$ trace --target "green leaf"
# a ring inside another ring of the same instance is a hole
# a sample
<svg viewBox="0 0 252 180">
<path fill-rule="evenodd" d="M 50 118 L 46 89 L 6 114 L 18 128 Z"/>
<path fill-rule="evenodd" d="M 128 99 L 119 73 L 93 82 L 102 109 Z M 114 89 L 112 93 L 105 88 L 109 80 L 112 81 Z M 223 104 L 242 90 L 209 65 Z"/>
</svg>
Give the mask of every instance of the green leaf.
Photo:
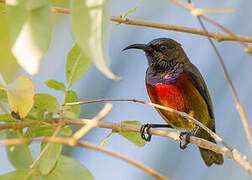
<svg viewBox="0 0 252 180">
<path fill-rule="evenodd" d="M 35 114 L 39 119 L 43 119 L 44 117 L 44 113 L 46 112 L 50 113 L 50 112 L 54 113 L 58 113 L 59 111 L 59 104 L 56 98 L 48 94 L 36 94 L 34 100 L 34 105 L 32 111 L 31 109 L 31 114 Z"/>
<path fill-rule="evenodd" d="M 1 176 L 0 177 L 1 180 L 22 180 L 27 179 L 25 180 L 30 180 L 32 179 L 32 175 L 30 178 L 25 178 L 29 173 L 30 169 L 18 169 L 20 170 L 16 170 L 8 173 Z"/>
<path fill-rule="evenodd" d="M 82 78 L 82 77 L 86 72 L 91 64 L 91 63 L 90 59 L 86 57 L 77 44 L 75 44 L 72 48 L 68 54 L 67 58 L 66 67 L 66 74 L 67 86 L 68 88 L 73 84 Z"/>
<path fill-rule="evenodd" d="M 61 130 L 62 133 L 66 136 L 71 136 L 72 134 L 72 130 L 71 129 L 67 127 L 63 127 Z"/>
<path fill-rule="evenodd" d="M 146 141 L 141 138 L 141 136 L 139 132 L 119 132 L 120 135 L 127 139 L 131 142 L 137 145 L 137 146 L 141 146 L 140 147 L 145 145 L 146 143 Z M 121 123 L 126 124 L 136 125 L 140 125 L 142 124 L 138 121 L 124 121 Z"/>
<path fill-rule="evenodd" d="M 41 136 L 48 137 L 52 136 L 55 130 L 55 127 L 48 125 L 34 124 L 27 128 L 27 130 L 25 134 L 25 137 L 30 138 L 43 137 Z"/>
<path fill-rule="evenodd" d="M 57 90 L 63 91 L 64 92 L 66 88 L 65 87 L 64 83 L 59 82 L 55 80 L 48 80 L 46 83 L 46 85 L 50 88 Z"/>
<path fill-rule="evenodd" d="M 0 71 L 4 79 L 7 83 L 13 80 L 13 78 L 15 75 L 17 71 L 18 67 L 16 60 L 11 51 L 10 34 L 8 25 L 7 20 L 7 13 L 0 13 L 0 52 L 1 56 L 0 61 Z M 4 12 L 6 11 L 6 7 L 5 3 L 0 3 L 0 12 Z"/>
<path fill-rule="evenodd" d="M 12 117 L 12 115 L 8 114 L 0 114 L 0 121 L 8 123 L 6 122 L 18 122 L 20 121 Z"/>
<path fill-rule="evenodd" d="M 81 108 L 81 106 L 79 105 L 73 105 L 69 106 L 66 106 L 65 113 L 65 114 L 67 117 L 78 118 L 80 114 Z M 78 100 L 77 94 L 73 91 L 71 90 L 66 93 L 65 102 L 63 103 L 77 102 Z"/>
<path fill-rule="evenodd" d="M 32 81 L 28 78 L 27 77 L 19 76 L 17 79 L 10 84 L 8 86 L 7 94 L 8 98 L 8 102 L 10 107 L 11 112 L 16 114 L 18 118 L 17 119 L 23 118 L 28 114 L 32 107 L 34 102 L 34 85 Z"/>
<path fill-rule="evenodd" d="M 33 0 L 19 0 L 15 1 L 11 0 L 6 0 L 7 14 L 11 38 L 12 51 L 18 62 L 21 67 L 31 75 L 35 75 L 38 71 L 40 59 L 41 59 L 47 50 L 50 44 L 52 31 L 52 26 L 51 9 L 50 5 L 49 0 L 39 0 L 41 1 Z"/>
<path fill-rule="evenodd" d="M 8 102 L 8 99 L 6 90 L 0 89 L 0 101 L 7 102 Z"/>
<path fill-rule="evenodd" d="M 110 18 L 110 0 L 89 1 L 85 0 L 73 0 L 72 3 L 72 31 L 78 45 L 81 49 L 84 54 L 90 59 L 101 72 L 109 78 L 116 80 L 120 80 L 120 78 L 115 75 L 109 70 L 108 66 L 109 62 L 108 49 L 108 41 Z"/>
<path fill-rule="evenodd" d="M 77 180 L 94 180 L 94 178 L 90 171 L 78 161 L 70 157 L 61 155 L 60 158 L 59 158 L 55 168 L 51 173 L 46 176 L 44 176 L 42 177 L 46 180 L 68 180 L 72 179 Z"/>
<path fill-rule="evenodd" d="M 23 144 L 20 145 L 6 146 L 6 150 L 8 158 L 12 165 L 17 169 L 22 169 L 29 168 L 30 164 L 31 164 L 26 151 L 25 149 L 25 145 Z M 6 137 L 7 139 L 16 138 L 20 138 L 17 134 L 16 132 L 12 131 L 7 131 L 6 133 Z"/>
<path fill-rule="evenodd" d="M 39 162 L 38 166 L 40 171 L 42 175 L 46 175 L 50 173 L 50 172 L 54 167 L 57 161 L 60 156 L 62 149 L 62 144 L 53 144 L 52 142 L 46 152 L 42 157 Z M 43 148 L 47 144 L 43 143 L 42 142 L 42 145 L 41 152 Z"/>
</svg>

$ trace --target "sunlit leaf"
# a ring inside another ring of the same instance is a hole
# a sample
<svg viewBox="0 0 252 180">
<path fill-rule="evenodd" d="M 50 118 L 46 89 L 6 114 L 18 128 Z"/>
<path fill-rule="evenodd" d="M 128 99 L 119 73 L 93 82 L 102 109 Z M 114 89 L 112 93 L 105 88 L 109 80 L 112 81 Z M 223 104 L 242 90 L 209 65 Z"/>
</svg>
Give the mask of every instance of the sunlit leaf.
<svg viewBox="0 0 252 180">
<path fill-rule="evenodd" d="M 13 78 L 17 71 L 19 66 L 18 65 L 15 58 L 12 53 L 11 51 L 10 34 L 7 21 L 7 13 L 3 13 L 6 11 L 5 4 L 6 3 L 0 3 L 0 46 L 0 52 L 1 56 L 0 61 L 0 71 L 6 82 L 8 83 L 13 80 Z"/>
<path fill-rule="evenodd" d="M 12 51 L 17 60 L 21 67 L 31 75 L 35 75 L 38 71 L 40 59 L 41 59 L 47 50 L 49 46 L 51 38 L 52 28 L 51 9 L 50 5 L 49 0 L 6 0 L 7 14 L 9 27 L 10 31 Z"/>
<path fill-rule="evenodd" d="M 20 118 L 24 118 L 28 113 L 31 109 L 33 105 L 34 99 L 34 86 L 33 82 L 29 79 L 25 77 L 20 76 L 20 77 L 10 84 L 8 86 L 7 97 L 8 95 L 8 101 L 10 108 L 11 112 L 13 112 L 19 116 Z"/>
<path fill-rule="evenodd" d="M 67 86 L 68 88 L 73 84 L 79 80 L 81 79 L 81 78 L 86 72 L 91 64 L 91 63 L 90 59 L 85 56 L 77 44 L 75 44 L 72 48 L 68 54 L 67 58 L 66 67 L 66 74 Z"/>
<path fill-rule="evenodd" d="M 34 105 L 31 111 L 31 114 L 34 114 L 36 117 L 41 119 L 44 118 L 44 113 L 47 112 L 58 113 L 59 111 L 59 104 L 56 98 L 55 97 L 48 94 L 36 94 L 34 99 Z"/>
<path fill-rule="evenodd" d="M 6 122 L 18 122 L 18 120 L 16 120 L 16 119 L 11 116 L 13 115 L 7 114 L 0 114 L 0 121 L 8 123 Z"/>
<path fill-rule="evenodd" d="M 110 0 L 99 0 L 95 1 L 89 0 L 73 0 L 72 3 L 72 31 L 78 45 L 81 49 L 84 54 L 95 64 L 95 66 L 109 78 L 116 80 L 120 80 L 120 78 L 116 76 L 109 70 L 108 66 L 109 62 L 108 49 L 108 40 L 110 19 Z"/>
<path fill-rule="evenodd" d="M 29 167 L 31 163 L 28 157 L 27 153 L 25 149 L 25 145 L 23 144 L 19 144 L 21 145 L 6 146 L 6 150 L 8 158 L 8 159 L 11 163 L 16 169 L 22 169 L 29 168 Z M 7 131 L 6 134 L 6 139 L 19 138 L 20 138 L 17 134 L 16 132 L 12 131 Z"/>
<path fill-rule="evenodd" d="M 52 88 L 56 90 L 65 91 L 66 88 L 65 87 L 64 83 L 59 82 L 55 80 L 48 80 L 46 83 L 46 85 L 50 88 Z"/>
<path fill-rule="evenodd" d="M 131 142 L 137 145 L 138 146 L 144 146 L 146 143 L 146 141 L 142 139 L 140 133 L 138 132 L 119 132 L 119 134 L 127 139 Z M 140 125 L 142 124 L 138 121 L 124 121 L 121 123 L 126 124 L 136 125 Z"/>
<path fill-rule="evenodd" d="M 42 177 L 46 180 L 68 180 L 72 179 L 77 180 L 94 180 L 94 178 L 90 171 L 78 161 L 70 157 L 61 155 L 60 158 L 59 158 L 55 168 L 51 173 L 46 176 L 44 176 Z"/>
<path fill-rule="evenodd" d="M 32 176 L 29 177 L 31 178 L 25 178 L 29 173 L 30 169 L 19 169 L 8 173 L 1 176 L 0 177 L 1 180 L 22 180 L 26 179 L 27 180 L 31 180 L 32 178 Z"/>
<path fill-rule="evenodd" d="M 38 166 L 40 171 L 42 175 L 47 175 L 54 167 L 57 161 L 60 156 L 62 148 L 62 144 L 53 144 L 52 142 L 46 152 L 42 157 L 39 162 Z M 45 147 L 46 144 L 45 143 L 41 144 L 44 145 L 41 147 Z"/>
<path fill-rule="evenodd" d="M 65 109 L 66 107 L 65 112 L 65 114 L 67 117 L 78 118 L 81 110 L 81 106 L 79 105 L 72 105 L 70 106 L 66 106 Z M 68 91 L 65 98 L 65 102 L 63 103 L 77 102 L 78 100 L 77 94 L 73 91 L 71 90 L 69 91 Z"/>
</svg>

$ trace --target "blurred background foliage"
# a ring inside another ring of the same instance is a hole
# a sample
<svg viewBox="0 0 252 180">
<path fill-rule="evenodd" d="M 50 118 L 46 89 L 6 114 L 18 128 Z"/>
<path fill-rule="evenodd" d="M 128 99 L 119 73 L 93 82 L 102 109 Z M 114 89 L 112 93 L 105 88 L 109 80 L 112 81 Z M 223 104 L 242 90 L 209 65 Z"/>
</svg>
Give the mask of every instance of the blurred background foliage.
<svg viewBox="0 0 252 180">
<path fill-rule="evenodd" d="M 129 44 L 138 43 L 146 43 L 153 39 L 160 37 L 168 37 L 176 40 L 181 43 L 190 60 L 199 68 L 207 83 L 213 101 L 216 119 L 216 130 L 219 135 L 235 148 L 252 159 L 251 152 L 236 107 L 231 91 L 217 58 L 207 39 L 196 35 L 170 31 L 125 25 L 120 25 L 116 30 L 112 30 L 114 23 L 111 23 L 109 50 L 111 62 L 110 70 L 123 78 L 120 82 L 110 80 L 103 76 L 94 66 L 90 67 L 83 79 L 71 87 L 77 92 L 80 100 L 85 100 L 101 98 L 135 98 L 149 101 L 145 87 L 145 82 L 144 78 L 147 65 L 144 54 L 138 51 L 125 52 L 120 51 Z M 180 150 L 178 143 L 166 138 L 153 137 L 152 142 L 148 143 L 143 147 L 136 146 L 117 134 L 113 134 L 105 144 L 104 147 L 123 154 L 152 168 L 174 180 L 203 179 L 207 180 L 214 179 L 249 179 L 247 172 L 235 162 L 225 158 L 224 166 L 213 166 L 209 168 L 204 165 L 196 146 L 191 145 L 184 151 Z M 55 25 L 50 48 L 41 61 L 38 75 L 32 78 L 36 92 L 54 94 L 60 101 L 63 101 L 62 93 L 46 88 L 45 82 L 50 79 L 56 79 L 62 83 L 65 79 L 65 65 L 67 54 L 75 42 L 71 29 L 71 16 L 63 14 L 54 14 Z M 138 5 L 138 9 L 127 17 L 133 19 L 151 21 L 189 27 L 200 28 L 197 20 L 190 13 L 166 0 L 151 0 L 147 1 L 141 0 L 134 1 L 112 0 L 111 15 L 116 16 Z M 122 161 L 100 153 L 81 148 L 72 148 L 63 146 L 63 154 L 71 156 L 83 163 L 91 172 L 96 179 L 153 179 L 148 174 Z M 242 46 L 236 42 L 216 43 L 224 59 L 245 110 L 251 128 L 252 111 L 250 110 L 252 105 L 252 96 L 251 69 L 252 65 L 251 56 L 245 53 Z M 239 35 L 252 36 L 252 25 L 249 20 L 252 16 L 251 1 L 220 1 L 216 0 L 206 1 L 194 0 L 196 7 L 205 8 L 228 7 L 236 7 L 237 11 L 230 13 L 221 13 L 209 15 Z M 103 121 L 118 122 L 128 120 L 137 120 L 143 123 L 160 123 L 164 122 L 153 108 L 142 105 L 126 102 L 113 102 L 115 108 Z M 23 74 L 10 51 L 8 31 L 5 19 L 5 13 L 0 13 L 0 71 L 11 80 L 16 73 Z M 110 131 L 97 128 L 92 131 L 83 139 L 99 145 Z M 91 118 L 102 108 L 103 103 L 82 106 L 80 117 Z M 0 147 L 0 175 L 14 169 L 8 161 L 4 148 Z M 52 4 L 60 7 L 69 8 L 69 0 L 60 2 L 55 0 Z M 221 30 L 206 22 L 209 31 L 217 32 Z M 4 5 L 0 3 L 1 11 L 4 11 Z"/>
</svg>

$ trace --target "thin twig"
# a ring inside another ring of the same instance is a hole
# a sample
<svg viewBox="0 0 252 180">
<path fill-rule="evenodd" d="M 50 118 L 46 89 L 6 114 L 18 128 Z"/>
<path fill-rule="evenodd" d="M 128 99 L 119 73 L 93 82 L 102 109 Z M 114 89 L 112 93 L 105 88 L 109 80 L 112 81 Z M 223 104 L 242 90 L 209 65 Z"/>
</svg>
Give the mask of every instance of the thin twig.
<svg viewBox="0 0 252 180">
<path fill-rule="evenodd" d="M 157 179 L 162 180 L 167 180 L 167 178 L 156 171 L 146 166 L 135 161 L 120 154 L 91 144 L 86 142 L 78 142 L 77 141 L 76 146 L 79 146 L 89 148 L 94 150 L 99 151 L 123 160 L 143 170 L 144 171 Z M 53 138 L 35 139 L 25 139 L 19 138 L 21 139 L 11 139 L 0 141 L 0 146 L 4 146 L 20 144 L 35 142 L 44 142 L 61 144 L 65 144 L 71 146 L 71 138 Z"/>
<path fill-rule="evenodd" d="M 110 19 L 111 21 L 125 24 L 130 25 L 141 26 L 155 28 L 167 30 L 182 32 L 194 34 L 204 36 L 210 37 L 214 39 L 219 42 L 226 41 L 237 41 L 252 42 L 252 37 L 244 36 L 237 36 L 237 38 L 235 38 L 229 35 L 218 32 L 214 33 L 213 32 L 209 32 L 207 33 L 202 30 L 198 29 L 191 28 L 180 26 L 176 26 L 167 24 L 163 24 L 152 22 L 147 21 L 133 20 L 126 18 L 115 17 L 111 17 Z"/>
<path fill-rule="evenodd" d="M 246 44 L 244 40 L 239 38 L 237 35 L 230 30 L 213 19 L 212 19 L 205 15 L 200 15 L 200 17 L 204 18 L 204 19 L 213 24 L 217 26 L 227 33 L 233 38 L 237 41 L 239 41 L 244 47 L 246 52 L 250 54 L 252 54 L 252 48 L 247 44 Z M 178 0 L 169 0 L 171 1 L 179 6 L 184 7 L 182 8 L 189 10 L 192 14 L 194 9 L 195 9 L 192 3 L 191 3 L 188 5 Z M 197 17 L 199 17 L 198 15 Z"/>
<path fill-rule="evenodd" d="M 182 117 L 183 117 L 192 121 L 199 126 L 209 133 L 210 135 L 218 141 L 222 143 L 225 146 L 231 150 L 232 150 L 231 146 L 226 143 L 222 138 L 217 135 L 211 130 L 200 122 L 198 121 L 194 118 L 187 114 L 188 113 L 178 111 L 169 107 L 163 106 L 158 104 L 152 103 L 149 102 L 136 99 L 96 99 L 98 100 L 82 101 L 70 103 L 66 103 L 65 105 L 70 105 L 83 104 L 94 103 L 108 101 L 124 101 L 135 102 L 148 105 L 156 108 L 161 109 L 178 114 L 179 115 Z"/>
<path fill-rule="evenodd" d="M 167 24 L 162 24 L 153 22 L 136 20 L 131 20 L 127 18 L 113 17 L 111 17 L 110 20 L 116 22 L 131 25 L 142 26 L 155 28 L 169 30 L 175 31 L 188 33 L 195 34 L 203 36 L 211 37 L 212 38 L 219 42 L 226 41 L 233 41 L 248 42 L 252 42 L 252 37 L 246 36 L 241 36 L 233 34 L 232 36 L 218 32 L 215 33 L 211 32 L 205 33 L 204 31 L 197 29 L 180 26 L 176 26 Z M 60 8 L 56 7 L 52 7 L 50 11 L 56 13 L 71 14 L 71 10 L 69 9 Z M 0 2 L 4 3 L 6 1 L 4 0 L 0 0 Z M 248 51 L 251 49 L 245 49 Z M 186 7 L 187 6 L 183 7 L 186 8 Z"/>
<path fill-rule="evenodd" d="M 98 122 L 104 118 L 104 117 L 108 115 L 108 114 L 112 109 L 113 108 L 112 104 L 108 103 L 106 103 L 104 107 L 99 113 L 99 114 L 92 119 L 87 125 L 85 125 L 76 132 L 75 132 L 71 138 L 70 144 L 75 145 L 77 141 L 86 135 L 92 128 L 96 127 Z"/>
</svg>

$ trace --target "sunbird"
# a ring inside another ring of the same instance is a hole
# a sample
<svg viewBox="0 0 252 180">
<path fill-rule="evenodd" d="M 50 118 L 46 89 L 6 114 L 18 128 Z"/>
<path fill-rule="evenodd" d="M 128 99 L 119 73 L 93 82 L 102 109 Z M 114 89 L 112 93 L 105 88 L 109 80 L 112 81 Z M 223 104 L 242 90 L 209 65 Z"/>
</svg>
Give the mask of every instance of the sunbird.
<svg viewBox="0 0 252 180">
<path fill-rule="evenodd" d="M 134 49 L 139 49 L 144 51 L 148 62 L 148 66 L 145 78 L 147 91 L 151 101 L 154 103 L 169 107 L 182 112 L 185 112 L 199 121 L 210 129 L 215 133 L 215 121 L 212 101 L 205 82 L 200 72 L 196 66 L 191 63 L 184 51 L 181 44 L 170 38 L 157 38 L 146 44 L 134 44 L 127 47 L 123 50 Z M 155 108 L 161 116 L 169 125 L 165 126 L 185 131 L 196 136 L 215 143 L 217 142 L 203 129 L 190 120 L 183 118 L 178 114 Z M 224 163 L 223 155 L 210 150 L 199 147 L 199 150 L 202 158 L 207 166 L 211 166 L 212 164 L 216 164 L 220 165 Z M 160 125 L 150 124 L 151 125 L 143 126 L 144 128 L 157 127 L 165 127 Z M 145 140 L 150 141 L 150 134 L 147 139 L 143 134 L 142 136 Z M 187 141 L 181 148 L 184 149 L 188 143 Z M 144 133 L 143 128 L 141 133 Z"/>
</svg>

